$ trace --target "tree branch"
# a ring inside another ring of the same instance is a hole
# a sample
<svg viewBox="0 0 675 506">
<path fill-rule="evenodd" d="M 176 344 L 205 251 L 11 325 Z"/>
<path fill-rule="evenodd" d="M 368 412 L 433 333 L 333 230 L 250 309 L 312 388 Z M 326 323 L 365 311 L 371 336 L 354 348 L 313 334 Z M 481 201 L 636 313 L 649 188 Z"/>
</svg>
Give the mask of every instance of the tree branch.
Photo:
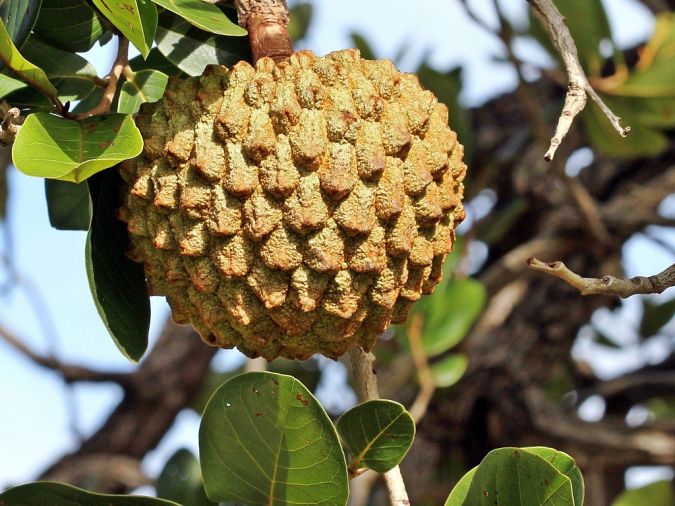
<svg viewBox="0 0 675 506">
<path fill-rule="evenodd" d="M 83 382 L 115 382 L 127 390 L 136 387 L 129 374 L 109 371 L 101 371 L 88 368 L 77 365 L 67 364 L 63 363 L 53 356 L 44 356 L 32 350 L 16 335 L 4 326 L 0 324 L 0 338 L 15 350 L 39 366 L 59 374 L 66 383 Z"/>
<path fill-rule="evenodd" d="M 103 91 L 102 97 L 99 103 L 91 110 L 73 115 L 72 117 L 79 120 L 88 118 L 92 116 L 109 112 L 111 106 L 117 91 L 117 85 L 124 69 L 128 64 L 128 58 L 129 40 L 125 37 L 119 34 L 118 39 L 117 55 L 114 61 L 110 72 L 107 77 L 107 83 Z"/>
<path fill-rule="evenodd" d="M 352 366 L 353 382 L 359 401 L 362 402 L 378 399 L 379 397 L 377 385 L 377 378 L 373 366 L 375 356 L 369 352 L 365 352 L 362 348 L 355 346 L 348 351 L 349 358 Z M 400 472 L 399 465 L 383 474 L 389 496 L 390 502 L 393 506 L 404 505 L 409 505 L 410 503 L 403 479 Z"/>
<path fill-rule="evenodd" d="M 581 295 L 614 295 L 622 298 L 626 298 L 636 294 L 652 294 L 661 293 L 666 289 L 675 285 L 675 263 L 660 273 L 649 277 L 638 276 L 628 279 L 623 279 L 608 275 L 601 278 L 583 278 L 566 267 L 564 263 L 559 261 L 545 263 L 535 258 L 530 258 L 527 265 L 534 270 L 555 276 L 563 280 L 580 291 Z"/>
<path fill-rule="evenodd" d="M 552 42 L 562 58 L 567 71 L 569 83 L 564 106 L 558 122 L 554 136 L 551 140 L 549 148 L 544 157 L 548 161 L 552 160 L 558 147 L 568 132 L 575 117 L 584 109 L 588 96 L 599 106 L 614 128 L 623 138 L 630 132 L 630 127 L 621 127 L 620 118 L 611 111 L 591 86 L 580 64 L 575 43 L 562 15 L 554 4 L 552 0 L 527 0 L 542 17 L 551 37 Z"/>
</svg>

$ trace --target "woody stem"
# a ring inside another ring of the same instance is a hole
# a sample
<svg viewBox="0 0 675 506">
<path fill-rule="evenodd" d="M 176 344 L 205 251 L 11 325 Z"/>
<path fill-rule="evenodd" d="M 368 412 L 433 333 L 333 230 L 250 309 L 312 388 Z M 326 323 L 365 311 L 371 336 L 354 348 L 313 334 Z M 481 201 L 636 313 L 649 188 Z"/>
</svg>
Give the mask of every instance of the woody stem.
<svg viewBox="0 0 675 506">
<path fill-rule="evenodd" d="M 287 58 L 294 52 L 288 31 L 289 13 L 286 0 L 235 0 L 239 24 L 248 30 L 250 44 L 254 62 L 263 57 L 269 57 L 278 62 Z"/>
</svg>

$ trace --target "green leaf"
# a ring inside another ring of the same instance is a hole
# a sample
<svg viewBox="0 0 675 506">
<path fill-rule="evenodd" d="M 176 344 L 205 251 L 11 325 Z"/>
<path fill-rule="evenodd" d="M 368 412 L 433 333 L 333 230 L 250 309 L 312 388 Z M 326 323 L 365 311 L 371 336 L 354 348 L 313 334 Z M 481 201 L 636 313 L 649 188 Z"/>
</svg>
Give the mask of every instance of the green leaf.
<svg viewBox="0 0 675 506">
<path fill-rule="evenodd" d="M 469 492 L 470 487 L 475 474 L 478 469 L 478 465 L 466 473 L 457 483 L 453 488 L 449 496 L 443 506 L 472 506 L 464 502 Z"/>
<path fill-rule="evenodd" d="M 350 454 L 349 468 L 353 473 L 362 468 L 368 468 L 383 473 L 393 468 L 400 463 L 405 456 L 413 442 L 415 434 L 415 425 L 412 417 L 401 404 L 388 400 L 373 400 L 358 405 L 344 413 L 338 420 L 336 426 L 341 437 Z"/>
<path fill-rule="evenodd" d="M 108 0 L 93 0 L 93 2 L 108 20 L 127 38 L 133 43 L 143 56 L 147 56 L 151 48 L 157 25 L 158 19 L 156 5 L 149 0 L 120 0 L 116 1 Z"/>
<path fill-rule="evenodd" d="M 40 91 L 54 101 L 57 96 L 57 91 L 49 80 L 44 71 L 24 58 L 19 52 L 12 42 L 5 28 L 4 24 L 0 23 L 0 60 L 20 78 Z"/>
<path fill-rule="evenodd" d="M 35 113 L 27 117 L 14 142 L 12 153 L 14 163 L 19 170 L 28 175 L 77 182 L 83 181 L 94 174 L 124 160 L 137 156 L 142 150 L 143 140 L 131 117 L 120 114 L 111 114 L 91 117 L 80 121 L 66 119 L 45 113 Z"/>
<path fill-rule="evenodd" d="M 313 12 L 313 7 L 311 3 L 299 3 L 290 8 L 288 31 L 291 38 L 294 42 L 297 42 L 305 37 L 311 21 Z"/>
<path fill-rule="evenodd" d="M 634 111 L 628 108 L 624 101 L 601 93 L 602 99 L 606 102 L 607 106 L 622 118 L 622 125 L 631 125 L 631 132 L 627 137 L 623 138 L 616 132 L 605 115 L 593 101 L 589 101 L 583 112 L 582 117 L 586 132 L 593 147 L 601 153 L 611 157 L 629 159 L 639 157 L 653 157 L 665 151 L 668 146 L 668 139 L 664 133 L 644 126 L 635 120 Z"/>
<path fill-rule="evenodd" d="M 482 311 L 487 297 L 484 286 L 479 281 L 470 278 L 453 280 L 445 286 L 444 290 L 437 289 L 432 296 L 434 300 L 430 301 L 429 310 L 426 315 L 422 338 L 423 347 L 429 356 L 434 356 L 442 353 L 454 346 L 462 340 Z"/>
<path fill-rule="evenodd" d="M 12 93 L 16 91 L 27 87 L 28 85 L 24 82 L 9 75 L 4 72 L 0 74 L 0 98 L 3 98 Z"/>
<path fill-rule="evenodd" d="M 439 388 L 446 388 L 451 386 L 458 382 L 464 374 L 468 366 L 468 357 L 464 354 L 452 354 L 435 363 L 430 366 L 430 371 L 435 384 Z"/>
<path fill-rule="evenodd" d="M 582 506 L 584 502 L 584 483 L 582 474 L 574 459 L 566 453 L 547 447 L 529 447 L 524 449 L 530 453 L 540 456 L 554 467 L 561 473 L 569 478 L 573 490 L 574 504 Z"/>
<path fill-rule="evenodd" d="M 69 182 L 50 179 L 45 179 L 45 189 L 50 225 L 59 230 L 88 230 L 91 218 L 91 214 L 89 193 L 87 185 L 82 183 L 78 184 Z"/>
<path fill-rule="evenodd" d="M 582 497 L 573 488 L 572 480 L 556 467 L 559 467 L 577 478 L 576 473 L 569 467 L 569 462 L 553 450 L 547 451 L 540 448 L 500 448 L 489 453 L 478 466 L 467 473 L 460 481 L 446 501 L 445 506 L 491 506 L 497 501 L 501 504 L 513 504 L 559 506 L 582 506 L 575 502 L 575 497 Z"/>
<path fill-rule="evenodd" d="M 365 37 L 358 33 L 352 32 L 350 36 L 353 46 L 359 50 L 362 58 L 369 60 L 376 60 L 377 58 L 374 51 L 369 43 Z"/>
<path fill-rule="evenodd" d="M 32 29 L 35 24 L 40 10 L 41 0 L 3 0 L 0 4 L 0 18 L 4 24 L 11 39 L 16 47 L 21 47 L 28 37 Z"/>
<path fill-rule="evenodd" d="M 219 8 L 212 4 L 203 1 L 185 0 L 152 0 L 153 2 L 178 15 L 189 22 L 193 25 L 207 32 L 228 36 L 246 36 L 248 31 L 231 21 Z"/>
<path fill-rule="evenodd" d="M 147 348 L 150 317 L 150 306 L 143 266 L 132 261 L 125 254 L 129 247 L 129 237 L 125 224 L 115 218 L 115 211 L 119 205 L 121 178 L 117 170 L 109 170 L 100 173 L 88 180 L 89 190 L 93 208 L 91 224 L 86 244 L 85 259 L 88 278 L 93 298 L 99 314 L 115 343 L 124 356 L 133 362 L 139 361 Z"/>
<path fill-rule="evenodd" d="M 0 504 L 8 506 L 49 506 L 60 505 L 99 506 L 103 505 L 110 506 L 181 506 L 176 503 L 152 497 L 123 495 L 113 495 L 94 493 L 62 483 L 52 482 L 34 482 L 11 488 L 0 494 Z"/>
<path fill-rule="evenodd" d="M 199 441 L 202 472 L 207 495 L 211 501 L 230 501 L 252 505 L 298 505 L 303 504 L 346 505 L 348 496 L 347 468 L 334 426 L 319 403 L 307 389 L 294 377 L 266 372 L 242 374 L 224 383 L 215 393 L 205 409 L 199 432 Z"/>
<path fill-rule="evenodd" d="M 157 29 L 156 40 L 158 49 L 164 56 L 181 70 L 191 76 L 198 76 L 202 75 L 206 66 L 210 64 L 221 64 L 230 66 L 241 60 L 250 60 L 250 50 L 246 39 L 240 38 L 226 38 L 213 36 L 192 26 L 186 21 L 170 12 L 165 11 L 159 17 L 160 23 Z"/>
<path fill-rule="evenodd" d="M 216 506 L 216 503 L 209 501 L 204 490 L 199 462 L 195 456 L 187 449 L 178 449 L 167 462 L 156 481 L 155 485 L 157 496 L 174 501 L 184 506 Z"/>
<path fill-rule="evenodd" d="M 155 102 L 162 98 L 166 86 L 168 82 L 168 76 L 160 71 L 152 70 L 141 70 L 127 77 L 121 88 L 118 104 L 118 112 L 128 114 L 135 114 L 139 109 L 142 103 L 151 102 Z"/>
<path fill-rule="evenodd" d="M 22 50 L 26 57 L 44 70 L 50 80 L 54 85 L 62 102 L 81 100 L 87 98 L 96 88 L 97 73 L 95 68 L 85 59 L 78 55 L 68 51 L 64 51 L 54 47 L 37 36 L 31 36 Z"/>
<path fill-rule="evenodd" d="M 613 502 L 611 506 L 672 506 L 675 502 L 675 492 L 673 489 L 673 485 L 670 481 L 662 480 L 653 483 L 643 487 L 631 490 L 627 490 L 621 493 Z"/>
<path fill-rule="evenodd" d="M 662 303 L 655 303 L 650 300 L 645 298 L 643 301 L 643 314 L 639 330 L 640 336 L 647 338 L 656 334 L 675 317 L 675 298 Z"/>
<path fill-rule="evenodd" d="M 33 31 L 53 43 L 56 47 L 73 52 L 84 52 L 89 50 L 105 33 L 105 29 L 99 20 L 95 12 L 86 0 L 42 0 L 42 5 Z"/>
</svg>

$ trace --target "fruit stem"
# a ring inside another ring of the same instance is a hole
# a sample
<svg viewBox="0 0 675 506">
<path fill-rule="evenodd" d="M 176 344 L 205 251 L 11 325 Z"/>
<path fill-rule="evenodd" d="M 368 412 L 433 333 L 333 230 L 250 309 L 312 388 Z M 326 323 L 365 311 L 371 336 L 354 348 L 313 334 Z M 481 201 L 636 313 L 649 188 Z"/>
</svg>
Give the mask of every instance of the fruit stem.
<svg viewBox="0 0 675 506">
<path fill-rule="evenodd" d="M 263 57 L 270 57 L 276 62 L 286 59 L 294 52 L 288 30 L 289 14 L 286 0 L 235 0 L 239 24 L 248 30 L 251 49 L 254 63 Z"/>
</svg>

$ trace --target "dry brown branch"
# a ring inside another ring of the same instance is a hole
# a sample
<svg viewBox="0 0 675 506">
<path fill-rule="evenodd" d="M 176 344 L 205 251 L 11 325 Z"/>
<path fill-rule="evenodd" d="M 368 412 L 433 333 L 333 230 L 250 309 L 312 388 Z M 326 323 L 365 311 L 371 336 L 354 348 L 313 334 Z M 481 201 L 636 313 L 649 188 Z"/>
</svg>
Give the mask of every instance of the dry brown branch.
<svg viewBox="0 0 675 506">
<path fill-rule="evenodd" d="M 361 348 L 355 345 L 348 353 L 350 362 L 352 366 L 352 377 L 354 386 L 359 402 L 363 402 L 378 399 L 379 395 L 377 385 L 377 378 L 373 366 L 375 357 L 371 352 L 366 352 Z M 409 505 L 410 503 L 403 479 L 398 466 L 397 466 L 383 474 L 390 500 L 391 506 L 405 505 Z"/>
<path fill-rule="evenodd" d="M 548 150 L 544 156 L 547 161 L 552 160 L 558 147 L 568 132 L 575 117 L 584 109 L 588 96 L 599 106 L 614 128 L 624 138 L 630 130 L 629 126 L 621 127 L 620 118 L 610 110 L 591 86 L 580 64 L 575 43 L 562 15 L 554 4 L 552 0 L 527 0 L 541 16 L 550 34 L 552 42 L 562 58 L 565 65 L 569 81 L 564 106 Z"/>
<path fill-rule="evenodd" d="M 637 294 L 652 294 L 661 293 L 666 289 L 675 285 L 675 263 L 660 273 L 649 277 L 638 276 L 628 279 L 617 278 L 609 275 L 602 278 L 584 278 L 567 268 L 563 262 L 559 261 L 545 263 L 535 258 L 530 258 L 527 265 L 534 270 L 555 276 L 563 280 L 580 291 L 581 295 L 613 295 L 624 298 Z"/>
<path fill-rule="evenodd" d="M 24 119 L 20 114 L 20 110 L 14 107 L 10 107 L 8 103 L 3 100 L 0 104 L 0 114 L 3 119 L 0 125 L 0 143 L 3 145 L 8 145 L 12 144 L 20 128 L 23 123 Z"/>
<path fill-rule="evenodd" d="M 90 110 L 70 116 L 76 119 L 85 119 L 92 116 L 109 112 L 112 103 L 116 93 L 118 83 L 124 69 L 128 64 L 128 60 L 129 40 L 119 34 L 118 43 L 117 54 L 112 66 L 111 70 L 107 77 L 107 83 L 103 91 L 102 97 L 99 103 Z"/>
<path fill-rule="evenodd" d="M 88 368 L 77 365 L 63 363 L 53 356 L 45 356 L 36 352 L 29 347 L 15 334 L 3 325 L 0 325 L 0 338 L 12 348 L 36 364 L 44 368 L 58 373 L 66 383 L 83 382 L 111 382 L 116 383 L 128 390 L 134 388 L 134 385 L 129 374 L 109 371 L 101 371 Z"/>
</svg>

